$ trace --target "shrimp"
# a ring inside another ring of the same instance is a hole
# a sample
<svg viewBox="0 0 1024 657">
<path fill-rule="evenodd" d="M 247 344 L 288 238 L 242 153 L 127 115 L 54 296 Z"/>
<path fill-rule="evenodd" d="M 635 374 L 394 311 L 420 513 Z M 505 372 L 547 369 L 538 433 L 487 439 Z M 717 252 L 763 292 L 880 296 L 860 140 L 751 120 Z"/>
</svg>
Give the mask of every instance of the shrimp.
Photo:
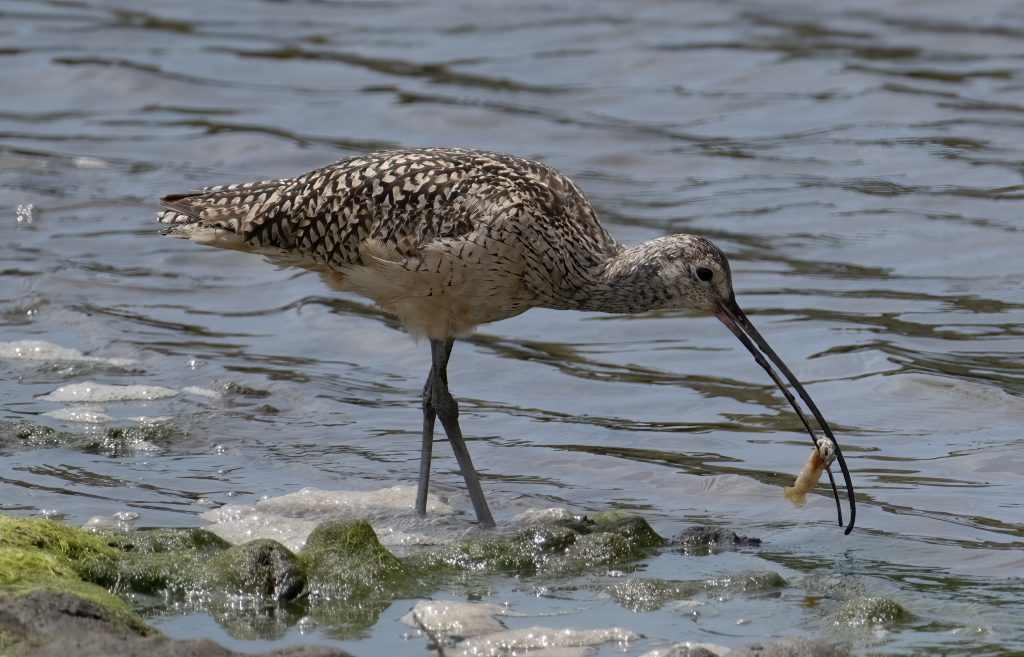
<svg viewBox="0 0 1024 657">
<path fill-rule="evenodd" d="M 822 472 L 835 458 L 835 446 L 831 439 L 825 437 L 821 437 L 816 440 L 817 448 L 813 449 L 803 468 L 796 478 L 793 485 L 784 487 L 783 492 L 786 498 L 793 502 L 797 507 L 802 507 L 806 501 L 806 494 L 816 486 Z"/>
</svg>

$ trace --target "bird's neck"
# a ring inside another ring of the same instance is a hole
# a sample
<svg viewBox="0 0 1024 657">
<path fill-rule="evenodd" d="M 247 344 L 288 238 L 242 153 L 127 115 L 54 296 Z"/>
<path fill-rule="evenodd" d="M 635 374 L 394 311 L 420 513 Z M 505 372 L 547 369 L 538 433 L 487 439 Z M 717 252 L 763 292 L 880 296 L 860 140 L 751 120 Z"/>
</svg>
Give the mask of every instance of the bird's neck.
<svg viewBox="0 0 1024 657">
<path fill-rule="evenodd" d="M 605 261 L 599 264 L 591 273 L 590 279 L 577 296 L 579 310 L 618 313 L 639 313 L 663 307 L 668 295 L 658 269 L 658 258 L 651 257 L 658 246 L 653 240 L 633 247 L 624 247 Z"/>
</svg>

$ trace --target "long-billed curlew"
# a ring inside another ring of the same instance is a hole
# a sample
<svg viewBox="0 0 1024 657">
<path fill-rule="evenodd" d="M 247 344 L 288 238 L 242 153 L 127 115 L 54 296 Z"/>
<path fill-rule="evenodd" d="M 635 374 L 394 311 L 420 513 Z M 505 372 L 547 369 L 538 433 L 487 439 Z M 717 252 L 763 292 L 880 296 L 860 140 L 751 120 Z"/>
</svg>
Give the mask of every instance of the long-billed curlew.
<svg viewBox="0 0 1024 657">
<path fill-rule="evenodd" d="M 655 309 L 694 309 L 712 313 L 730 329 L 768 373 L 795 410 L 816 446 L 824 451 L 829 442 L 820 441 L 769 358 L 806 404 L 833 446 L 845 480 L 850 516 L 846 534 L 855 526 L 855 499 L 848 469 L 831 429 L 801 384 L 754 327 L 735 301 L 728 260 L 711 241 L 692 235 L 677 233 L 627 248 L 614 240 L 599 222 L 587 198 L 571 180 L 545 165 L 509 155 L 453 148 L 384 151 L 350 158 L 293 178 L 217 186 L 161 198 L 163 233 L 207 245 L 262 254 L 273 263 L 315 270 L 330 288 L 364 295 L 397 316 L 411 334 L 429 338 L 433 362 L 422 395 L 423 419 L 417 514 L 425 515 L 435 419 L 440 419 L 459 464 L 480 525 L 495 526 L 460 429 L 457 403 L 448 389 L 447 366 L 455 338 L 469 333 L 479 324 L 510 318 L 534 307 L 634 314 Z M 829 470 L 841 527 L 843 522 L 839 496 Z"/>
</svg>

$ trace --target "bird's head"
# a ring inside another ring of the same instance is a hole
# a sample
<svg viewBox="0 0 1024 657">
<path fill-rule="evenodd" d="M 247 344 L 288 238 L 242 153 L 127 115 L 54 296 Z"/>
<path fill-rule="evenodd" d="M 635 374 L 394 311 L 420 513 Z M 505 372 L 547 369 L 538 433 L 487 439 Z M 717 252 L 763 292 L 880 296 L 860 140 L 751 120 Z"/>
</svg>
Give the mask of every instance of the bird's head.
<svg viewBox="0 0 1024 657">
<path fill-rule="evenodd" d="M 735 300 L 729 263 L 726 257 L 718 247 L 709 240 L 694 235 L 680 234 L 660 238 L 649 243 L 657 248 L 661 263 L 659 275 L 667 297 L 662 307 L 677 309 L 692 309 L 715 313 L 721 305 Z"/>
<path fill-rule="evenodd" d="M 851 531 L 855 521 L 855 507 L 854 494 L 849 472 L 838 444 L 828 424 L 800 382 L 749 320 L 736 301 L 728 260 L 719 248 L 708 240 L 694 235 L 680 234 L 655 239 L 643 245 L 654 252 L 648 254 L 648 261 L 656 261 L 664 298 L 659 306 L 663 308 L 703 310 L 716 316 L 740 341 L 750 352 L 759 365 L 764 368 L 794 409 L 817 449 L 816 434 L 786 384 L 787 381 L 806 405 L 824 433 L 835 444 L 835 455 L 844 476 L 850 508 L 850 519 L 846 532 Z M 836 499 L 840 526 L 843 522 L 834 480 L 830 470 L 829 476 Z"/>
</svg>

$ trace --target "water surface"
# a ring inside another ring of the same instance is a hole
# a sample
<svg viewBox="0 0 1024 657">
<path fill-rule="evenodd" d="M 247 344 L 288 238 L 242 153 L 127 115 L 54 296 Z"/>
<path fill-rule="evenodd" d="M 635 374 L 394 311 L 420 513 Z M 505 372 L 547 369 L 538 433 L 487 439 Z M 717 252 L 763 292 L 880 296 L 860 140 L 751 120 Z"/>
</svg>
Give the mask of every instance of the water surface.
<svg viewBox="0 0 1024 657">
<path fill-rule="evenodd" d="M 849 642 L 858 653 L 1013 654 L 1023 650 L 1024 364 L 1021 209 L 1024 196 L 1024 8 L 1016 2 L 528 2 L 156 1 L 144 3 L 0 0 L 0 418 L 5 424 L 0 465 L 0 510 L 23 515 L 55 511 L 75 523 L 124 511 L 139 513 L 138 526 L 203 526 L 200 514 L 225 504 L 249 504 L 302 489 L 372 490 L 416 481 L 420 392 L 429 354 L 368 303 L 328 292 L 313 275 L 274 268 L 258 258 L 160 238 L 152 221 L 157 196 L 209 184 L 295 174 L 344 156 L 392 146 L 455 145 L 514 152 L 551 163 L 581 184 L 616 238 L 631 243 L 682 230 L 711 237 L 731 256 L 739 302 L 804 383 L 837 430 L 859 492 L 858 529 L 844 538 L 825 489 L 797 510 L 780 495 L 806 458 L 807 442 L 785 401 L 729 333 L 713 319 L 679 311 L 629 317 L 539 310 L 488 327 L 457 345 L 449 371 L 475 461 L 499 524 L 526 509 L 559 506 L 583 513 L 618 508 L 643 513 L 664 536 L 701 521 L 764 538 L 763 550 L 695 559 L 667 553 L 641 565 L 644 576 L 691 579 L 750 569 L 779 571 L 792 585 L 780 595 L 708 598 L 697 617 L 682 607 L 635 614 L 605 594 L 615 577 L 570 583 L 494 581 L 480 598 L 531 614 L 557 613 L 559 626 L 629 628 L 646 638 L 599 654 L 636 654 L 683 639 L 733 645 L 797 633 Z M 890 596 L 914 614 L 908 624 L 851 635 L 829 620 L 844 596 Z M 209 616 L 184 614 L 159 621 L 174 636 L 206 636 L 254 651 L 284 642 L 336 640 L 324 629 L 259 640 L 233 639 Z M 365 636 L 340 641 L 356 654 L 425 649 L 398 619 L 414 602 L 390 609 Z M 45 397 L 62 386 L 87 382 L 180 390 L 175 396 L 81 404 Z M 437 447 L 434 482 L 467 524 L 472 517 L 450 449 Z M 8 427 L 24 419 L 94 438 L 58 446 L 25 444 Z M 43 341 L 39 358 L 26 358 L 23 341 Z"/>
</svg>

